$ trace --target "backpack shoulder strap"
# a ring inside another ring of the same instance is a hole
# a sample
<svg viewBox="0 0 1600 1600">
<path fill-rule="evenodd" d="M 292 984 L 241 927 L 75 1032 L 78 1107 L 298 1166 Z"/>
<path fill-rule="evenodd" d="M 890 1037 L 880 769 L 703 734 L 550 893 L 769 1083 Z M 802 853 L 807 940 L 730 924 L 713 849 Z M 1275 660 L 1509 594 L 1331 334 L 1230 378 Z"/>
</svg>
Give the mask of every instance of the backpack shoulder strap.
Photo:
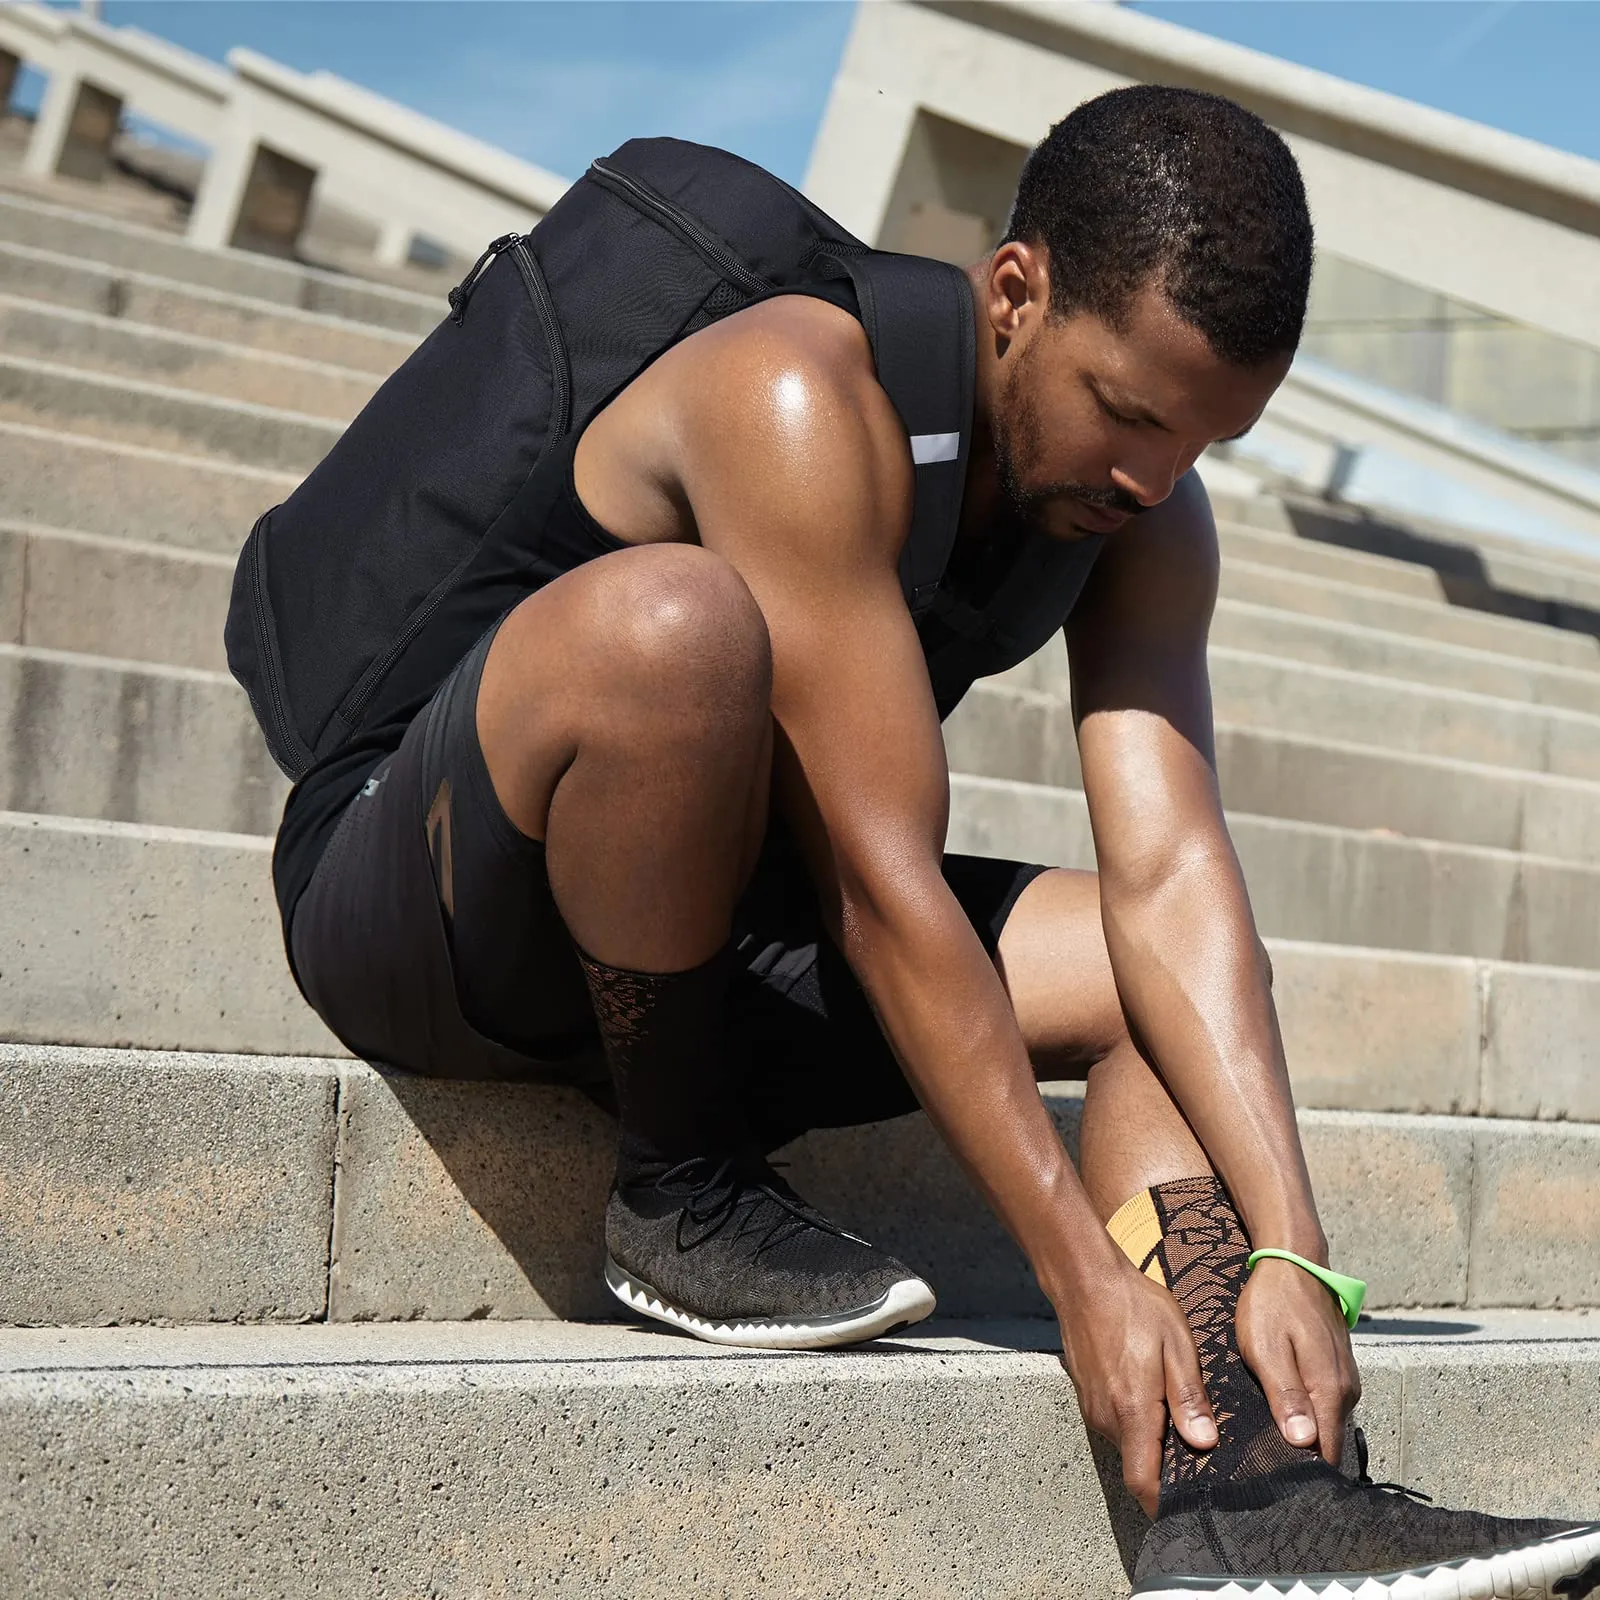
<svg viewBox="0 0 1600 1600">
<path fill-rule="evenodd" d="M 965 484 L 973 416 L 976 349 L 971 289 L 963 270 L 945 263 L 916 256 L 874 251 L 838 258 L 856 290 L 862 322 L 873 349 L 878 378 L 896 408 L 909 436 L 916 474 L 912 526 L 900 560 L 901 585 L 914 616 L 922 614 L 932 603 L 955 541 Z"/>
</svg>

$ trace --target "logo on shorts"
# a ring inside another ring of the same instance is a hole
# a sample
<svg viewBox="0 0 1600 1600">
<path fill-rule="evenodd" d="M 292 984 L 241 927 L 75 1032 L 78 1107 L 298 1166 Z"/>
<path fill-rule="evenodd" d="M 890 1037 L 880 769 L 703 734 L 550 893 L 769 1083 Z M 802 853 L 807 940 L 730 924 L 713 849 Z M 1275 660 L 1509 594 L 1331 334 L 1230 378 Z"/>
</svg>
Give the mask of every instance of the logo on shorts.
<svg viewBox="0 0 1600 1600">
<path fill-rule="evenodd" d="M 383 775 L 368 778 L 360 792 L 361 796 L 369 798 L 376 794 L 383 780 Z"/>
<path fill-rule="evenodd" d="M 434 864 L 437 891 L 447 915 L 453 919 L 453 856 L 451 834 L 451 785 L 447 778 L 442 780 L 426 819 L 426 831 L 430 856 Z"/>
</svg>

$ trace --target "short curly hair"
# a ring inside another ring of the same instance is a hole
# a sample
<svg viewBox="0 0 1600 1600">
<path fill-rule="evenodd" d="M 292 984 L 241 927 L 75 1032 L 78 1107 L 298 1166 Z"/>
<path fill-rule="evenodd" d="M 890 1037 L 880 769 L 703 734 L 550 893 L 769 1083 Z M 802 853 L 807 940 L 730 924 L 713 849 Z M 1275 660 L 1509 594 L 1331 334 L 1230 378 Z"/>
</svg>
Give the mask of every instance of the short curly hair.
<svg viewBox="0 0 1600 1600">
<path fill-rule="evenodd" d="M 1222 96 L 1173 87 L 1138 85 L 1108 92 L 1076 107 L 1030 154 L 1022 172 L 1006 239 L 1044 246 L 1051 266 L 1051 311 L 1061 316 L 1085 309 L 1120 327 L 1135 294 L 1155 277 L 1181 317 L 1201 331 L 1219 358 L 1246 368 L 1297 348 L 1303 326 L 1313 257 L 1313 231 L 1299 168 L 1283 139 L 1257 116 Z"/>
</svg>

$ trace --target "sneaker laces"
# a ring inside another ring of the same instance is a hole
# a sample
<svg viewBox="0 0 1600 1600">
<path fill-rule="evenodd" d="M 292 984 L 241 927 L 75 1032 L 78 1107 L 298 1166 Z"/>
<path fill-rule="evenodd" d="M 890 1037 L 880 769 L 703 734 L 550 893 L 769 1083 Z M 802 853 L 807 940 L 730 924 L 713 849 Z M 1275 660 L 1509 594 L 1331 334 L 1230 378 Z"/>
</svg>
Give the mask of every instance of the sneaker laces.
<svg viewBox="0 0 1600 1600">
<path fill-rule="evenodd" d="M 760 1229 L 762 1234 L 756 1246 L 757 1255 L 810 1229 L 861 1242 L 856 1237 L 821 1216 L 790 1191 L 739 1172 L 739 1158 L 732 1156 L 723 1159 L 706 1177 L 691 1186 L 678 1223 L 677 1240 L 680 1250 L 691 1250 L 713 1238 L 743 1209 L 734 1238 L 735 1242 Z M 690 1183 L 692 1172 L 706 1165 L 706 1158 L 696 1156 L 669 1169 L 656 1180 L 657 1188 L 666 1188 L 675 1182 Z M 778 1214 L 761 1223 L 761 1203 L 764 1199 L 777 1208 Z M 692 1238 L 685 1238 L 686 1220 L 701 1230 Z"/>
<path fill-rule="evenodd" d="M 1372 1480 L 1368 1470 L 1368 1447 L 1364 1432 L 1360 1427 L 1354 1427 L 1358 1461 L 1358 1472 L 1355 1482 L 1362 1488 L 1401 1495 L 1411 1500 L 1431 1505 L 1434 1501 L 1430 1495 L 1397 1482 Z"/>
</svg>

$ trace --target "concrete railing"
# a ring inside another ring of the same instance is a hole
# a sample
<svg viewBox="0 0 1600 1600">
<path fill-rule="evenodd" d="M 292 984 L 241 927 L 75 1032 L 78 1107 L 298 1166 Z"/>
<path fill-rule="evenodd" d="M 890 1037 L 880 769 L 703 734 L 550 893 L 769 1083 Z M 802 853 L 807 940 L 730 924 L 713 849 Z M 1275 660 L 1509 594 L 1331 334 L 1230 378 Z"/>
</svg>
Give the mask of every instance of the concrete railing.
<svg viewBox="0 0 1600 1600">
<path fill-rule="evenodd" d="M 47 73 L 49 81 L 23 161 L 23 171 L 38 178 L 62 175 L 91 179 L 100 177 L 108 165 L 112 141 L 126 110 L 208 146 L 216 139 L 230 94 L 231 74 L 204 59 L 130 27 L 111 28 L 85 16 L 59 13 L 37 5 L 0 5 L 0 50 Z"/>
<path fill-rule="evenodd" d="M 227 57 L 235 75 L 228 113 L 205 174 L 190 223 L 190 241 L 208 247 L 258 242 L 247 235 L 264 231 L 279 242 L 299 227 L 315 180 L 330 200 L 385 219 L 379 259 L 404 261 L 413 233 L 421 233 L 460 253 L 473 255 L 496 234 L 530 228 L 554 203 L 567 185 L 554 175 L 327 73 L 301 74 L 248 50 L 235 49 Z M 276 211 L 263 201 L 276 195 Z"/>
<path fill-rule="evenodd" d="M 1600 555 L 1600 475 L 1429 403 L 1404 397 L 1301 355 L 1255 429 L 1225 455 L 1257 465 L 1277 479 L 1333 500 L 1348 500 Z"/>
<path fill-rule="evenodd" d="M 1074 104 L 1133 80 L 1172 83 L 1227 93 L 1283 130 L 1301 163 L 1323 251 L 1587 347 L 1600 350 L 1600 163 L 1554 150 L 1118 7 L 1052 4 L 1031 0 L 981 4 L 882 2 L 860 7 L 811 160 L 806 191 L 859 235 L 883 245 L 928 249 L 930 237 L 951 240 L 950 254 L 1001 229 L 1022 157 Z"/>
<path fill-rule="evenodd" d="M 126 110 L 210 149 L 188 234 L 193 243 L 214 248 L 236 245 L 284 253 L 292 251 L 304 226 L 313 193 L 379 223 L 378 260 L 391 265 L 405 262 L 419 234 L 461 255 L 475 255 L 492 236 L 537 222 L 565 189 L 563 179 L 328 73 L 301 74 L 246 49 L 231 52 L 228 69 L 140 32 L 27 3 L 0 5 L 0 68 L 9 77 L 23 60 L 49 75 L 49 83 L 23 165 L 30 175 L 99 179 L 110 162 L 111 144 Z"/>
</svg>

